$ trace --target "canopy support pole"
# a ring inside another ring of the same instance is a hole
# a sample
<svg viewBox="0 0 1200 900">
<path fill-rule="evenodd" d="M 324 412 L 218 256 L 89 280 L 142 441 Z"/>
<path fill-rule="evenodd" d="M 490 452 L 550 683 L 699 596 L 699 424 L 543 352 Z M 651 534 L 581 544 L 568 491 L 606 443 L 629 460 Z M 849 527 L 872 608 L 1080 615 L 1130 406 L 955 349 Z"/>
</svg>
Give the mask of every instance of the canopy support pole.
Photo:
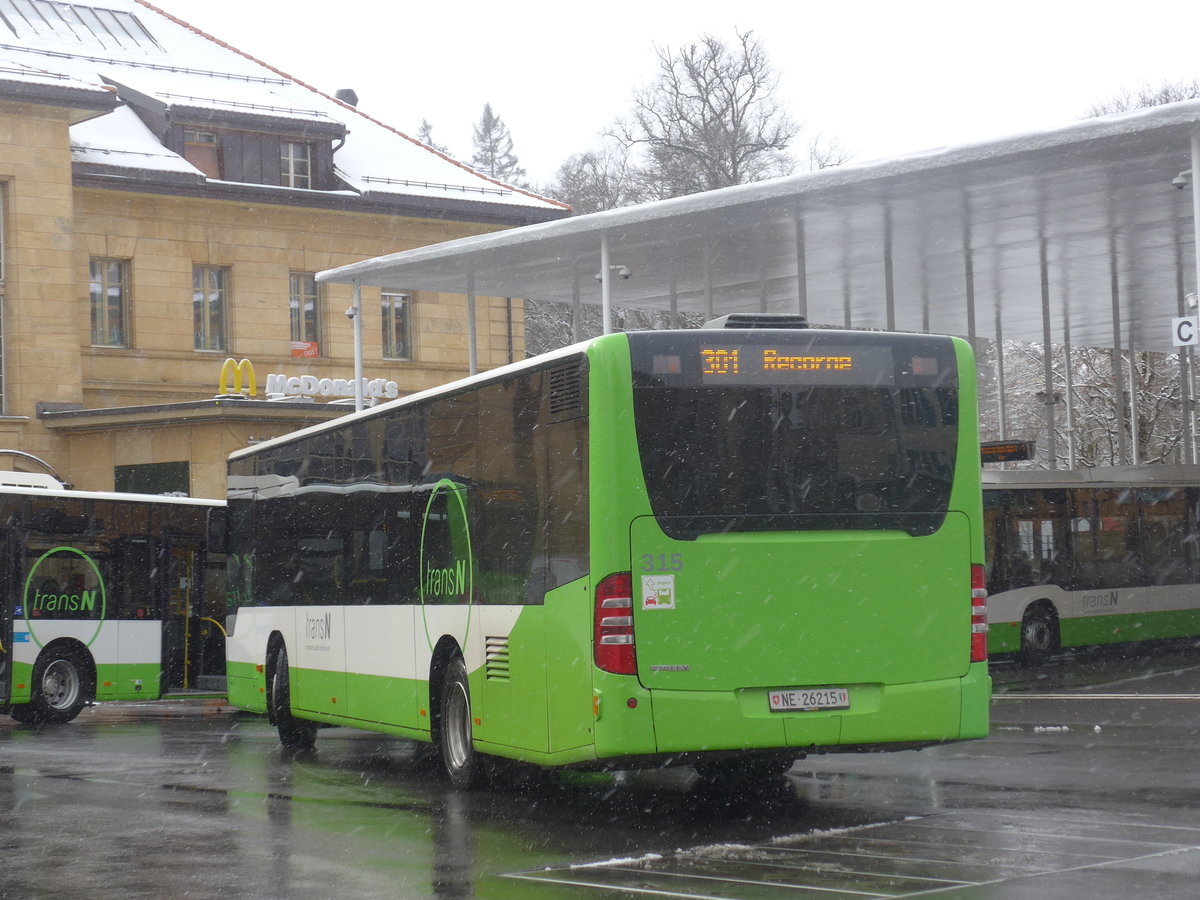
<svg viewBox="0 0 1200 900">
<path fill-rule="evenodd" d="M 995 321 L 996 344 L 995 348 L 999 430 L 999 439 L 1003 441 L 1008 439 L 1007 401 L 1005 378 L 1003 333 L 1002 318 L 1002 304 L 997 294 L 996 298 Z"/>
<path fill-rule="evenodd" d="M 1064 382 L 1066 449 L 1066 468 L 1071 469 L 1076 469 L 1074 422 L 1074 383 L 1072 365 L 1072 354 L 1069 310 L 1064 310 L 1064 335 L 1063 339 L 1064 361 Z"/>
<path fill-rule="evenodd" d="M 1192 345 L 1179 348 L 1178 357 L 1181 391 L 1180 401 L 1182 405 L 1180 449 L 1183 463 L 1192 464 L 1196 461 L 1195 426 L 1195 407 L 1194 356 Z M 1176 219 L 1175 240 L 1174 239 L 1175 284 L 1177 300 L 1177 316 L 1182 317 L 1188 315 L 1186 283 L 1180 234 L 1180 220 Z"/>
<path fill-rule="evenodd" d="M 1197 459 L 1196 436 L 1195 360 L 1194 347 L 1186 346 L 1180 360 L 1187 359 L 1184 365 L 1187 375 L 1184 392 L 1181 399 L 1185 404 L 1185 462 L 1194 463 Z M 1200 175 L 1200 126 L 1193 129 L 1191 136 L 1191 176 L 1193 236 L 1193 250 L 1195 269 L 1194 288 L 1200 298 L 1200 186 L 1196 183 Z M 1185 291 L 1180 284 L 1180 316 L 1185 315 Z M 1179 253 L 1179 241 L 1175 244 Z"/>
<path fill-rule="evenodd" d="M 600 234 L 600 272 L 603 327 L 603 334 L 611 334 L 613 321 L 612 308 L 610 260 L 610 252 L 607 232 Z"/>
<path fill-rule="evenodd" d="M 469 271 L 467 277 L 467 318 L 468 332 L 469 374 L 474 375 L 478 373 L 477 332 L 476 317 L 475 272 Z"/>
<path fill-rule="evenodd" d="M 1110 255 L 1110 288 L 1112 315 L 1112 359 L 1114 398 L 1116 421 L 1114 430 L 1117 438 L 1117 465 L 1128 464 L 1125 433 L 1126 410 L 1125 393 L 1123 386 L 1123 352 L 1120 319 L 1120 295 L 1118 261 L 1115 235 L 1110 233 L 1109 249 Z"/>
<path fill-rule="evenodd" d="M 1192 130 L 1191 139 L 1191 185 L 1192 195 L 1194 259 L 1196 271 L 1195 291 L 1200 295 L 1200 245 L 1197 241 L 1200 237 L 1200 182 L 1200 127 Z"/>
<path fill-rule="evenodd" d="M 1129 362 L 1128 375 L 1128 390 L 1130 417 L 1130 443 L 1131 461 L 1133 465 L 1141 464 L 1140 453 L 1140 437 L 1138 425 L 1138 411 L 1139 407 L 1138 396 L 1137 360 L 1135 350 L 1131 345 L 1128 351 Z"/>
<path fill-rule="evenodd" d="M 572 343 L 577 343 L 582 340 L 582 306 L 578 262 L 575 268 L 572 287 L 571 324 L 571 331 Z"/>
<path fill-rule="evenodd" d="M 973 254 L 970 247 L 964 247 L 964 278 L 967 331 L 967 338 L 972 347 L 977 350 L 977 340 L 975 283 Z"/>
<path fill-rule="evenodd" d="M 808 313 L 806 242 L 805 225 L 798 203 L 795 209 L 796 277 L 798 313 L 807 319 Z"/>
<path fill-rule="evenodd" d="M 886 330 L 892 332 L 896 331 L 894 281 L 893 276 L 892 221 L 890 205 L 885 205 L 884 216 L 883 254 L 886 322 Z"/>
<path fill-rule="evenodd" d="M 1049 278 L 1046 239 L 1041 238 L 1039 250 L 1043 336 L 1043 355 L 1044 387 L 1043 396 L 1047 436 L 1047 448 L 1048 467 L 1053 470 L 1057 468 L 1057 449 L 1056 436 L 1055 397 L 1053 379 L 1053 350 L 1051 340 L 1051 320 Z"/>
<path fill-rule="evenodd" d="M 355 387 L 354 392 L 355 412 L 361 411 L 364 405 L 363 390 L 363 351 L 361 282 L 356 279 L 353 283 L 353 299 L 352 304 L 354 364 L 354 375 Z"/>
<path fill-rule="evenodd" d="M 704 297 L 706 321 L 710 321 L 715 318 L 715 310 L 712 281 L 711 262 L 711 246 L 707 241 L 704 247 L 703 265 L 704 287 Z"/>
</svg>

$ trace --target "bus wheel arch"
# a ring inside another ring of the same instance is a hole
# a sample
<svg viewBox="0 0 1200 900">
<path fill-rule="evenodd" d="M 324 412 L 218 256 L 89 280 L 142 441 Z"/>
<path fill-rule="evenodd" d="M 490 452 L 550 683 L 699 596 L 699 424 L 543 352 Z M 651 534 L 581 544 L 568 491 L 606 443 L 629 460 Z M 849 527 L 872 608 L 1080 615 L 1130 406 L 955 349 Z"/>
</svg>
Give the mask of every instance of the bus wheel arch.
<svg viewBox="0 0 1200 900">
<path fill-rule="evenodd" d="M 483 772 L 482 756 L 473 748 L 473 717 L 471 695 L 467 671 L 461 650 L 453 639 L 443 638 L 436 648 L 431 664 L 430 687 L 431 721 L 431 736 L 441 758 L 444 770 L 454 787 L 460 790 L 469 790 L 480 783 Z"/>
<path fill-rule="evenodd" d="M 1029 604 L 1022 617 L 1020 636 L 1020 655 L 1026 663 L 1041 663 L 1061 648 L 1061 636 L 1058 610 L 1049 599 L 1042 599 Z"/>
<path fill-rule="evenodd" d="M 266 647 L 263 670 L 264 678 L 265 703 L 269 724 L 277 725 L 275 714 L 275 707 L 273 695 L 273 689 L 279 650 L 284 647 L 282 635 L 277 631 L 269 636 Z"/>
<path fill-rule="evenodd" d="M 314 749 L 317 723 L 294 717 L 291 711 L 290 692 L 290 673 L 286 646 L 281 636 L 276 633 L 269 639 L 265 670 L 266 674 L 267 705 L 269 721 L 276 726 L 282 747 L 287 751 L 308 751 Z"/>
<path fill-rule="evenodd" d="M 46 645 L 38 655 L 32 670 L 30 703 L 12 716 L 19 721 L 46 724 L 64 724 L 74 719 L 85 706 L 94 700 L 96 685 L 96 668 L 94 659 L 85 645 L 75 639 L 61 638 Z"/>
</svg>

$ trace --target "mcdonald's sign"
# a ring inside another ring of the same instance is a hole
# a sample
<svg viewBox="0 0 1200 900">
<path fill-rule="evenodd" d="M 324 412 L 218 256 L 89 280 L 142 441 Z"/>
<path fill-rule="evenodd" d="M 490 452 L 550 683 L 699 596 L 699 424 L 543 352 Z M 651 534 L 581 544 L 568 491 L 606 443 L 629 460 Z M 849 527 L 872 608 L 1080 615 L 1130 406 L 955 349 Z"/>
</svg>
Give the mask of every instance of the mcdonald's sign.
<svg viewBox="0 0 1200 900">
<path fill-rule="evenodd" d="M 237 362 L 232 358 L 228 358 L 223 363 L 220 374 L 218 398 L 251 397 L 257 395 L 257 387 L 254 368 L 251 362 L 247 358 Z"/>
</svg>

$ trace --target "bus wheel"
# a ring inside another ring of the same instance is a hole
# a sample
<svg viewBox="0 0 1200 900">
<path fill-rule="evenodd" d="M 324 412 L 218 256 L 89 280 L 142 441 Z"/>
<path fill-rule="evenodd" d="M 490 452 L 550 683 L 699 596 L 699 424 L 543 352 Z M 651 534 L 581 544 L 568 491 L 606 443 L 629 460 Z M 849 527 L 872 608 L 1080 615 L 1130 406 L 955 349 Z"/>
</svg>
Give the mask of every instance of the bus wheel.
<svg viewBox="0 0 1200 900">
<path fill-rule="evenodd" d="M 285 750 L 296 751 L 310 750 L 314 747 L 317 727 L 315 723 L 295 718 L 291 711 L 289 670 L 286 649 L 281 646 L 278 650 L 272 676 L 270 701 L 272 716 L 276 724 L 281 744 Z"/>
<path fill-rule="evenodd" d="M 31 682 L 31 700 L 26 710 L 29 716 L 25 721 L 52 724 L 62 724 L 72 721 L 83 708 L 88 698 L 85 674 L 87 664 L 76 650 L 51 648 L 40 655 L 34 667 Z"/>
<path fill-rule="evenodd" d="M 440 710 L 439 747 L 444 767 L 452 784 L 460 790 L 468 790 L 478 785 L 482 769 L 479 757 L 472 744 L 472 716 L 469 684 L 465 664 L 461 656 L 456 656 L 448 664 L 442 681 Z"/>
<path fill-rule="evenodd" d="M 1044 662 L 1053 654 L 1059 650 L 1059 626 L 1057 616 L 1053 608 L 1045 605 L 1038 605 L 1029 608 L 1023 616 L 1021 628 L 1021 655 L 1025 662 L 1035 664 Z"/>
</svg>

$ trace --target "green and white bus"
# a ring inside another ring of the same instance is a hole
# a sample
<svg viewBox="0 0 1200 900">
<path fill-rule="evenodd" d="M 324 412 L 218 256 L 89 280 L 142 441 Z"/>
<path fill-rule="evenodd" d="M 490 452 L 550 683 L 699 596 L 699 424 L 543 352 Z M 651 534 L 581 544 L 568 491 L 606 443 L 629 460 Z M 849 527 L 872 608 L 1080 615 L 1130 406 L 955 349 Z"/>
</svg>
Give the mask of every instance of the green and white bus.
<svg viewBox="0 0 1200 900">
<path fill-rule="evenodd" d="M 996 470 L 983 473 L 986 553 L 988 560 L 990 651 L 996 654 L 1019 653 L 1030 662 L 1041 662 L 1062 648 L 1200 635 L 1200 465 L 1145 465 L 1065 470 Z"/>
<path fill-rule="evenodd" d="M 714 776 L 785 769 L 809 751 L 913 747 L 986 735 L 989 696 L 974 363 L 967 343 L 946 337 L 823 330 L 727 327 L 608 335 L 238 451 L 229 461 L 230 579 L 240 605 L 228 644 L 229 700 L 242 709 L 269 713 L 286 747 L 310 747 L 318 724 L 354 726 L 434 743 L 455 786 L 472 786 L 488 754 L 547 766 L 622 767 L 682 763 Z"/>
<path fill-rule="evenodd" d="M 226 609 L 224 556 L 207 552 L 209 530 L 222 530 L 225 502 L 120 493 L 96 493 L 67 490 L 48 476 L 4 472 L 0 480 L 0 538 L 3 542 L 3 587 L 0 591 L 0 709 L 21 722 L 62 723 L 72 720 L 92 700 L 156 700 L 169 690 L 199 687 L 202 678 L 220 679 L 224 672 L 223 619 Z"/>
</svg>

